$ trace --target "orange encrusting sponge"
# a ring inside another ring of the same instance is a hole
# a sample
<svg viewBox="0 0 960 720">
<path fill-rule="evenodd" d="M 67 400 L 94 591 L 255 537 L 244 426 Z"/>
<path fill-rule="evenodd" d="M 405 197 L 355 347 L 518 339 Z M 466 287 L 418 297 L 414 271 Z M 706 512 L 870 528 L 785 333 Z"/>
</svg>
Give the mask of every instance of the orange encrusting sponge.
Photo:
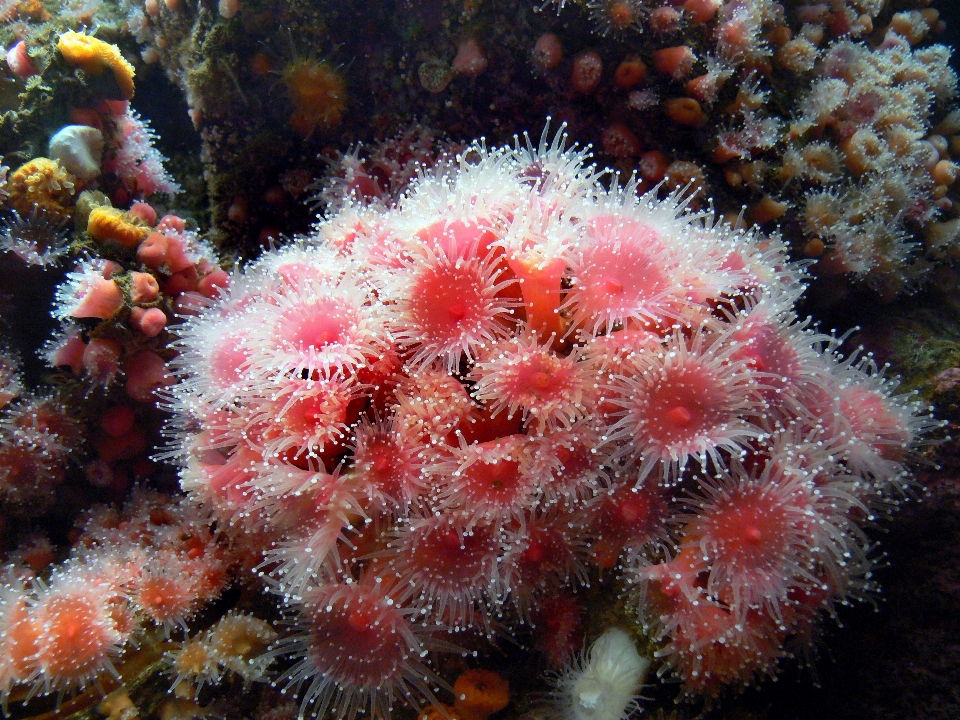
<svg viewBox="0 0 960 720">
<path fill-rule="evenodd" d="M 505 708 L 510 700 L 509 682 L 497 672 L 481 669 L 473 669 L 462 672 L 454 684 L 455 701 L 453 706 L 432 706 L 421 714 L 420 720 L 440 720 L 447 717 L 457 720 L 487 720 L 492 714 Z"/>
<path fill-rule="evenodd" d="M 66 61 L 74 67 L 79 67 L 91 75 L 100 75 L 106 70 L 110 70 L 125 99 L 133 98 L 135 69 L 121 54 L 118 47 L 87 34 L 68 31 L 59 36 L 58 48 Z"/>
</svg>

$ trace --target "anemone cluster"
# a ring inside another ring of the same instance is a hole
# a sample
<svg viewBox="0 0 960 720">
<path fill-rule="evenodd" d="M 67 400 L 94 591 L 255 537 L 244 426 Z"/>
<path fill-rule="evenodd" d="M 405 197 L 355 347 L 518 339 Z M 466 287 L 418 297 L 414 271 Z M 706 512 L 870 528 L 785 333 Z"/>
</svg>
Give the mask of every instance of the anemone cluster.
<svg viewBox="0 0 960 720">
<path fill-rule="evenodd" d="M 54 395 L 27 393 L 21 378 L 18 357 L 12 352 L 0 349 L 0 512 L 14 512 L 20 515 L 34 515 L 42 513 L 51 503 L 54 489 L 65 479 L 65 466 L 71 455 L 82 442 L 82 428 L 80 423 Z"/>
<path fill-rule="evenodd" d="M 662 662 L 690 694 L 712 694 L 774 671 L 791 638 L 804 638 L 835 603 L 859 598 L 869 587 L 871 560 L 861 524 L 895 502 L 907 481 L 904 460 L 931 420 L 866 358 L 841 357 L 839 340 L 813 330 L 792 311 L 805 280 L 778 240 L 731 227 L 687 208 L 683 197 L 638 196 L 633 185 L 605 187 L 588 154 L 545 132 L 540 142 L 490 149 L 479 143 L 419 174 L 395 205 L 348 203 L 303 239 L 265 254 L 233 278 L 228 290 L 177 328 L 169 456 L 180 461 L 182 487 L 238 535 L 302 630 L 270 652 L 298 659 L 286 675 L 289 689 L 302 691 L 301 713 L 351 718 L 362 709 L 385 718 L 398 698 L 436 703 L 434 657 L 509 626 L 531 625 L 586 582 L 592 567 L 616 567 Z"/>
<path fill-rule="evenodd" d="M 653 185 L 665 179 L 669 188 L 692 181 L 707 189 L 721 211 L 735 213 L 746 203 L 748 220 L 764 226 L 776 220 L 796 253 L 818 261 L 812 273 L 823 282 L 810 294 L 826 305 L 839 301 L 850 287 L 869 288 L 884 299 L 915 290 L 931 279 L 930 268 L 955 261 L 958 232 L 954 194 L 957 171 L 951 139 L 959 129 L 956 107 L 957 76 L 950 64 L 951 48 L 933 42 L 945 26 L 928 2 L 880 2 L 873 0 L 779 3 L 768 0 L 700 0 L 640 2 L 636 0 L 579 0 L 554 3 L 565 18 L 588 16 L 595 34 L 608 38 L 596 49 L 620 58 L 610 84 L 594 48 L 574 55 L 571 84 L 578 93 L 605 97 L 606 126 L 600 138 L 604 151 L 630 172 L 635 168 Z M 556 77 L 563 50 L 557 35 L 544 35 L 534 61 Z M 590 87 L 577 86 L 577 70 L 585 58 L 595 65 L 596 80 Z M 668 140 L 647 130 L 652 121 L 663 128 Z"/>
<path fill-rule="evenodd" d="M 949 51 L 942 45 L 912 49 L 908 41 L 891 31 L 874 51 L 850 41 L 839 41 L 822 53 L 815 68 L 810 89 L 801 102 L 799 115 L 790 125 L 788 146 L 784 153 L 781 177 L 786 183 L 805 182 L 814 188 L 804 199 L 799 215 L 806 238 L 833 248 L 830 265 L 823 274 L 851 273 L 890 293 L 915 283 L 929 268 L 916 258 L 917 245 L 909 231 L 924 227 L 925 247 L 930 258 L 949 258 L 956 234 L 935 233 L 951 225 L 932 222 L 939 216 L 946 189 L 955 181 L 956 169 L 938 132 L 948 133 L 958 120 L 953 113 L 932 132 L 929 121 L 938 103 L 942 106 L 955 95 L 957 78 L 949 65 Z"/>
<path fill-rule="evenodd" d="M 182 627 L 198 608 L 220 595 L 229 580 L 229 555 L 217 545 L 217 538 L 204 514 L 188 504 L 172 505 L 164 495 L 140 492 L 123 511 L 101 508 L 91 514 L 72 556 L 53 570 L 43 582 L 35 580 L 26 564 L 4 566 L 0 572 L 0 649 L 0 696 L 5 716 L 11 691 L 20 686 L 27 688 L 26 700 L 36 695 L 55 693 L 61 700 L 67 692 L 93 685 L 102 688 L 104 681 L 120 677 L 113 663 L 141 637 L 141 623 L 146 619 L 162 626 L 167 634 L 175 627 Z"/>
</svg>

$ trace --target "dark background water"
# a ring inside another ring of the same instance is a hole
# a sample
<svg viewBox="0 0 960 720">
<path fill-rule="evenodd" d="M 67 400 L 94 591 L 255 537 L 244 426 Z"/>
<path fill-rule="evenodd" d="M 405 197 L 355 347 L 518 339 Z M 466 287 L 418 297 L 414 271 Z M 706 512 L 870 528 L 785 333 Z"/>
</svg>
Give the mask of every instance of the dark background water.
<svg viewBox="0 0 960 720">
<path fill-rule="evenodd" d="M 946 24 L 946 29 L 943 35 L 938 40 L 953 47 L 954 53 L 952 59 L 952 64 L 955 69 L 960 69 L 960 58 L 957 53 L 957 49 L 960 44 L 960 0 L 939 0 L 932 5 L 940 12 L 941 18 Z"/>
</svg>

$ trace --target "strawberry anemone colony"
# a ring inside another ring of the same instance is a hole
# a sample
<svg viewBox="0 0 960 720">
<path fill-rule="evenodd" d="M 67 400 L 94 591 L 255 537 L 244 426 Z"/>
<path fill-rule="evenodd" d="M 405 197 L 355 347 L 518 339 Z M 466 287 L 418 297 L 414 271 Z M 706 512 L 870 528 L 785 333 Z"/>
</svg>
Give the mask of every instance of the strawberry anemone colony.
<svg viewBox="0 0 960 720">
<path fill-rule="evenodd" d="M 803 289 L 803 274 L 779 241 L 690 212 L 681 196 L 638 195 L 634 184 L 605 186 L 586 151 L 545 139 L 492 150 L 480 143 L 420 174 L 394 205 L 345 203 L 309 236 L 266 254 L 237 275 L 219 299 L 181 324 L 170 403 L 177 417 L 171 432 L 185 490 L 238 531 L 264 576 L 299 622 L 300 631 L 271 652 L 297 657 L 285 680 L 302 698 L 302 714 L 387 717 L 396 700 L 435 702 L 436 655 L 536 620 L 587 581 L 594 567 L 616 568 L 636 598 L 643 631 L 657 644 L 662 673 L 678 678 L 687 693 L 706 695 L 771 674 L 794 640 L 808 643 L 815 625 L 837 603 L 859 598 L 870 588 L 870 546 L 860 526 L 896 502 L 907 481 L 904 461 L 931 420 L 866 358 L 843 358 L 837 340 L 809 328 L 791 309 Z"/>
</svg>

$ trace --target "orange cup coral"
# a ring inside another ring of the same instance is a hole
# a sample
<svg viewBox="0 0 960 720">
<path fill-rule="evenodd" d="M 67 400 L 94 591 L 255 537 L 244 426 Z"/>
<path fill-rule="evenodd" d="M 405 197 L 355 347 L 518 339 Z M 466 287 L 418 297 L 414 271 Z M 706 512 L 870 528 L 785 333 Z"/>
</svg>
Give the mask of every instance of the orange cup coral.
<svg viewBox="0 0 960 720">
<path fill-rule="evenodd" d="M 469 669 L 460 674 L 454 684 L 455 701 L 453 706 L 431 706 L 421 713 L 419 720 L 441 720 L 445 718 L 456 720 L 487 720 L 493 714 L 503 709 L 509 704 L 510 698 L 509 682 L 497 672 L 483 669 Z"/>
<path fill-rule="evenodd" d="M 112 242 L 125 248 L 134 249 L 150 234 L 150 229 L 128 214 L 118 209 L 106 206 L 101 206 L 93 209 L 88 217 L 87 231 L 97 242 Z"/>
<path fill-rule="evenodd" d="M 134 67 L 122 56 L 118 47 L 87 34 L 68 31 L 59 36 L 58 48 L 66 61 L 74 67 L 79 67 L 91 75 L 99 75 L 108 69 L 112 72 L 117 85 L 125 100 L 134 96 Z"/>
<path fill-rule="evenodd" d="M 60 165 L 59 161 L 39 156 L 27 162 L 12 173 L 7 182 L 8 202 L 12 208 L 25 217 L 36 211 L 43 212 L 56 221 L 64 220 L 70 216 L 77 179 Z"/>
<path fill-rule="evenodd" d="M 457 679 L 454 686 L 455 701 L 454 706 L 454 713 L 464 720 L 486 720 L 492 714 L 505 708 L 510 700 L 509 682 L 497 672 L 481 669 L 473 669 L 463 672 Z"/>
<path fill-rule="evenodd" d="M 297 59 L 288 64 L 283 71 L 283 79 L 286 86 L 288 95 L 294 107 L 294 112 L 291 116 L 290 121 L 295 130 L 305 137 L 310 135 L 315 129 L 325 130 L 335 127 L 341 120 L 346 105 L 346 90 L 344 76 L 332 65 L 324 61 L 317 62 L 305 59 Z"/>
</svg>

